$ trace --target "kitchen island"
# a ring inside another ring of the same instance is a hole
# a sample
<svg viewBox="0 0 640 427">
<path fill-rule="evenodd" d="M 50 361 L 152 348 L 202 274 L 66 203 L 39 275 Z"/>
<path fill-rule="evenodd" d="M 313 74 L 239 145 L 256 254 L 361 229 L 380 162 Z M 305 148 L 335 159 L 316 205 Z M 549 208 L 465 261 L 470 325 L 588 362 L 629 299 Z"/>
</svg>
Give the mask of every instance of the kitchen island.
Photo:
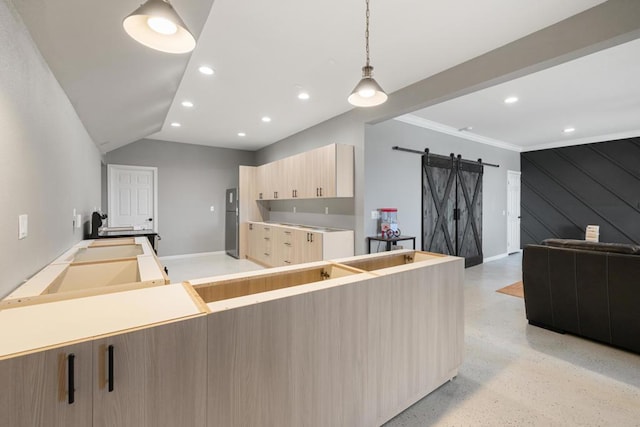
<svg viewBox="0 0 640 427">
<path fill-rule="evenodd" d="M 270 425 L 287 426 L 379 426 L 456 375 L 463 358 L 463 258 L 407 250 L 281 267 L 252 272 L 190 280 L 182 283 L 0 309 L 0 379 L 5 387 L 0 389 L 0 408 L 13 426 L 166 425 L 212 426 Z"/>
</svg>

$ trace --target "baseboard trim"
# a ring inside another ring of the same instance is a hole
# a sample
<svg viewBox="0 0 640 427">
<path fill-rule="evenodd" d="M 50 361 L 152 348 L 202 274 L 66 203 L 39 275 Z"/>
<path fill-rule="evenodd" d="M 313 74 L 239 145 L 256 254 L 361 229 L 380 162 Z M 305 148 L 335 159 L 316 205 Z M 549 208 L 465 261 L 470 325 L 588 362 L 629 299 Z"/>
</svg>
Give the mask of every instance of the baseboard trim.
<svg viewBox="0 0 640 427">
<path fill-rule="evenodd" d="M 504 253 L 502 254 L 496 255 L 491 257 L 485 258 L 483 260 L 484 263 L 493 261 L 501 259 L 506 257 L 510 254 L 506 253 Z"/>
<path fill-rule="evenodd" d="M 162 261 L 165 260 L 169 260 L 182 259 L 199 257 L 206 256 L 222 254 L 223 254 L 227 253 L 224 251 L 217 251 L 213 252 L 195 253 L 190 254 L 186 254 L 174 255 L 158 257 L 158 259 Z"/>
</svg>

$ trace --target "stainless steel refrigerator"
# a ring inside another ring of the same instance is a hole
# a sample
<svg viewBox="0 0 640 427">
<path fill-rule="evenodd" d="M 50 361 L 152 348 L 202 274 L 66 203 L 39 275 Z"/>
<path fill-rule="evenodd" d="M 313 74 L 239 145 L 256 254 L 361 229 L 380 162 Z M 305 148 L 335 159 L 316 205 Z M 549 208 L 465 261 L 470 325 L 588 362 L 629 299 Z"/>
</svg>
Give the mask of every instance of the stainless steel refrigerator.
<svg viewBox="0 0 640 427">
<path fill-rule="evenodd" d="M 238 258 L 239 244 L 239 216 L 238 193 L 238 189 L 226 189 L 225 214 L 225 249 L 227 254 L 235 258 Z"/>
</svg>

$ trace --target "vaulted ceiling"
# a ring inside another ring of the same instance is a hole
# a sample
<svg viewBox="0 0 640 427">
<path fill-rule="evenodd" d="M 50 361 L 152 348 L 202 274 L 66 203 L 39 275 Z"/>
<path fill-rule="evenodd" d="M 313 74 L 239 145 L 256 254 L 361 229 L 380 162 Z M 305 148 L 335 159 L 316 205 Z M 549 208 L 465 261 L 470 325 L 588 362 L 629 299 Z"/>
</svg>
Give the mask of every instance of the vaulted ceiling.
<svg viewBox="0 0 640 427">
<path fill-rule="evenodd" d="M 44 2 L 40 0 L 13 0 L 44 57 L 100 150 L 106 152 L 145 137 L 180 142 L 252 150 L 258 149 L 351 109 L 346 99 L 360 77 L 360 70 L 364 63 L 364 0 L 326 0 L 322 2 L 237 0 L 171 1 L 199 42 L 192 54 L 174 55 L 151 50 L 130 39 L 122 30 L 122 19 L 139 5 L 131 0 Z M 459 0 L 455 2 L 438 0 L 371 0 L 371 59 L 376 79 L 391 96 L 396 91 L 598 5 L 604 0 Z M 610 94 L 605 106 L 613 115 L 628 107 L 624 129 L 633 128 L 638 106 L 638 84 L 631 77 L 638 74 L 640 45 L 633 43 L 600 57 L 584 58 L 557 69 L 551 69 L 510 82 L 415 112 L 413 117 L 435 122 L 455 130 L 470 126 L 483 137 L 508 144 L 533 146 L 563 139 L 556 133 L 558 126 L 572 126 L 592 132 L 611 133 L 615 126 L 608 125 L 596 130 L 591 116 L 584 116 L 585 124 L 570 116 L 553 124 L 550 120 L 564 111 L 582 108 L 593 114 L 603 96 Z M 503 95 L 519 93 L 522 102 L 503 112 Z M 620 71 L 604 85 L 612 60 Z M 209 77 L 197 71 L 201 65 L 208 65 L 216 72 Z M 536 126 L 520 126 L 524 122 L 546 124 L 538 135 Z M 309 94 L 309 100 L 297 99 L 302 90 Z M 183 107 L 182 101 L 192 102 L 194 107 Z M 272 118 L 268 124 L 260 120 L 265 116 Z"/>
</svg>

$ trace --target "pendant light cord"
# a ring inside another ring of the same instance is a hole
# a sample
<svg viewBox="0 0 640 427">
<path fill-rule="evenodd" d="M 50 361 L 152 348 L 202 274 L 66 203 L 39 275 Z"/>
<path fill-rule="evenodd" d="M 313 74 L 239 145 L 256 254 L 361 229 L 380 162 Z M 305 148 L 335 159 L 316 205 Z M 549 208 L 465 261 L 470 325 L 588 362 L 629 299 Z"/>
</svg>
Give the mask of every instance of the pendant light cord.
<svg viewBox="0 0 640 427">
<path fill-rule="evenodd" d="M 369 23 L 370 15 L 369 4 L 369 0 L 366 0 L 366 27 L 365 32 L 366 54 L 366 66 L 369 67 L 370 61 L 369 40 Z"/>
</svg>

